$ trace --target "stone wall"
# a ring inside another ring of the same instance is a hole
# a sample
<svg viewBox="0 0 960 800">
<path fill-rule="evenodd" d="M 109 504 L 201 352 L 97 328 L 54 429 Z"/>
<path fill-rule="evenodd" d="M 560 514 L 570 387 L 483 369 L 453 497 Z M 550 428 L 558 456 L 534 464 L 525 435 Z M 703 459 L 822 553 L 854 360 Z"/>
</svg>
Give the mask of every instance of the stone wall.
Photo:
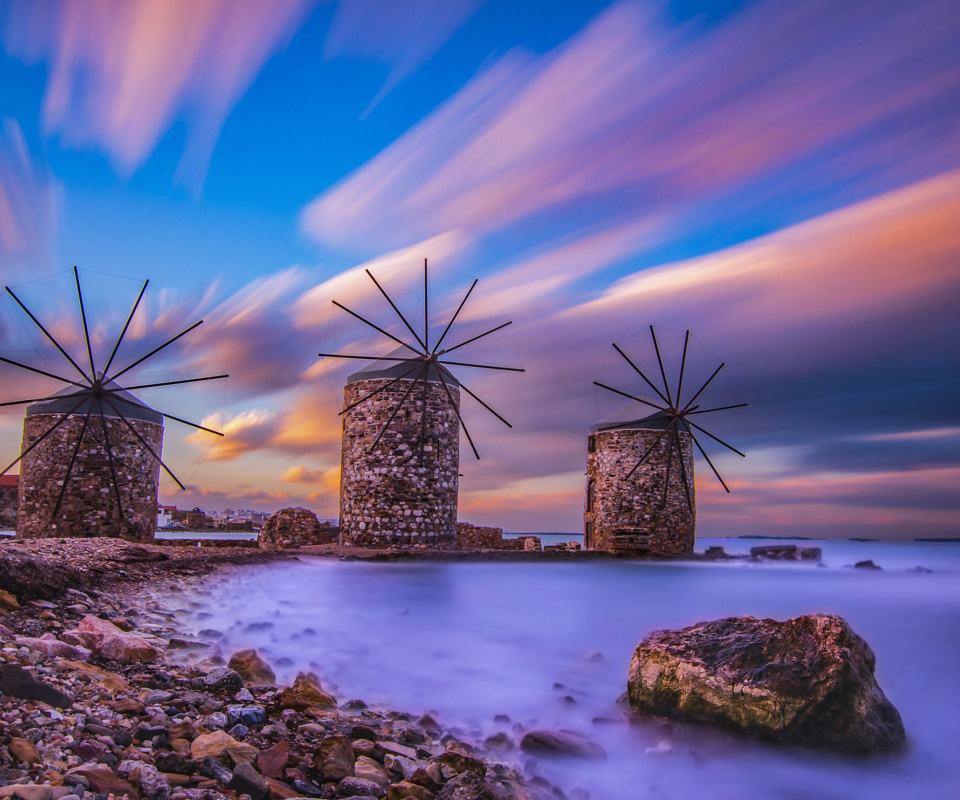
<svg viewBox="0 0 960 800">
<path fill-rule="evenodd" d="M 470 523 L 458 522 L 456 526 L 456 540 L 458 549 L 504 549 L 504 542 L 509 540 L 504 540 L 502 536 L 503 532 L 502 528 L 477 526 Z"/>
<path fill-rule="evenodd" d="M 326 522 L 321 523 L 313 512 L 307 509 L 297 507 L 281 509 L 266 520 L 259 534 L 258 540 L 261 548 L 293 548 L 310 545 L 329 544 L 337 541 L 339 529 Z"/>
<path fill-rule="evenodd" d="M 122 507 L 122 515 L 118 506 L 110 462 L 106 451 L 99 416 L 92 417 L 78 449 L 76 445 L 84 423 L 83 415 L 72 414 L 64 423 L 21 461 L 17 538 L 70 537 L 120 537 L 135 541 L 153 541 L 156 525 L 159 464 L 121 419 L 107 417 L 104 422 L 112 451 Z M 25 417 L 22 448 L 29 447 L 62 418 L 63 414 L 39 414 Z M 131 424 L 157 455 L 161 455 L 163 429 L 161 425 L 131 418 Z M 53 514 L 74 450 L 78 453 L 57 514 Z"/>
<path fill-rule="evenodd" d="M 692 438 L 686 433 L 679 433 L 693 511 L 688 504 L 675 447 L 665 435 L 630 478 L 625 477 L 660 436 L 661 431 L 625 428 L 601 431 L 590 435 L 587 459 L 587 495 L 585 505 L 585 548 L 615 552 L 662 555 L 684 555 L 693 553 L 695 534 L 695 498 L 693 486 L 694 462 Z M 665 507 L 663 507 L 663 494 L 671 445 L 673 450 Z"/>
<path fill-rule="evenodd" d="M 343 415 L 340 509 L 341 544 L 362 546 L 421 546 L 452 548 L 456 546 L 457 499 L 459 482 L 459 422 L 441 383 L 427 382 L 427 432 L 422 461 L 419 456 L 422 397 L 420 385 L 415 387 L 387 431 L 370 453 L 372 445 L 410 386 L 410 380 L 400 380 L 384 391 Z M 373 379 L 347 384 L 344 389 L 345 408 L 391 381 L 387 379 Z M 448 383 L 450 392 L 459 405 L 459 387 Z"/>
<path fill-rule="evenodd" d="M 13 528 L 16 524 L 16 517 L 18 505 L 18 491 L 19 475 L 6 475 L 0 477 L 0 528 Z"/>
</svg>

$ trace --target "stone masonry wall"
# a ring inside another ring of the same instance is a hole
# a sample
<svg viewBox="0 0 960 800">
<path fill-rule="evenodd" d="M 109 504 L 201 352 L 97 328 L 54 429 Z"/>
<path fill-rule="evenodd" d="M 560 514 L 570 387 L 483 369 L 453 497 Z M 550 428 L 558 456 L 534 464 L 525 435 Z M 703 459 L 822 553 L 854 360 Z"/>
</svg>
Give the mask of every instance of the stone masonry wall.
<svg viewBox="0 0 960 800">
<path fill-rule="evenodd" d="M 693 511 L 689 508 L 674 444 L 665 507 L 661 507 L 666 476 L 671 433 L 663 437 L 644 462 L 629 479 L 625 477 L 660 435 L 660 430 L 615 429 L 591 434 L 587 460 L 587 494 L 585 506 L 585 548 L 627 553 L 665 555 L 685 555 L 693 552 L 695 533 L 695 498 L 693 486 L 694 462 L 692 438 L 686 433 L 679 433 Z"/>
<path fill-rule="evenodd" d="M 159 464 L 120 419 L 106 418 L 105 423 L 113 455 L 123 512 L 119 513 L 110 465 L 104 445 L 99 416 L 92 416 L 82 441 L 56 519 L 53 512 L 84 421 L 84 416 L 75 414 L 21 460 L 17 538 L 72 537 L 119 537 L 136 541 L 153 541 L 156 524 Z M 22 449 L 26 449 L 62 418 L 62 414 L 41 414 L 25 417 Z M 129 422 L 161 458 L 163 427 L 154 423 L 135 419 Z"/>
<path fill-rule="evenodd" d="M 457 501 L 459 482 L 459 423 L 442 384 L 427 382 L 427 433 L 422 462 L 419 457 L 422 397 L 420 384 L 415 387 L 373 452 L 368 451 L 410 386 L 409 380 L 401 380 L 375 397 L 364 402 L 343 416 L 340 500 L 341 544 L 362 546 L 420 546 L 451 548 L 456 546 Z M 373 379 L 345 385 L 344 393 L 345 408 L 391 381 L 384 379 Z M 448 383 L 455 402 L 459 403 L 459 388 Z"/>
<path fill-rule="evenodd" d="M 281 509 L 266 520 L 258 536 L 259 547 L 270 549 L 296 548 L 302 546 L 325 544 L 337 542 L 338 529 L 326 522 L 321 523 L 313 512 L 307 509 L 298 507 Z"/>
<path fill-rule="evenodd" d="M 458 522 L 456 526 L 456 533 L 457 547 L 461 549 L 504 549 L 504 541 L 502 537 L 503 532 L 502 528 L 477 526 L 470 523 Z"/>
</svg>

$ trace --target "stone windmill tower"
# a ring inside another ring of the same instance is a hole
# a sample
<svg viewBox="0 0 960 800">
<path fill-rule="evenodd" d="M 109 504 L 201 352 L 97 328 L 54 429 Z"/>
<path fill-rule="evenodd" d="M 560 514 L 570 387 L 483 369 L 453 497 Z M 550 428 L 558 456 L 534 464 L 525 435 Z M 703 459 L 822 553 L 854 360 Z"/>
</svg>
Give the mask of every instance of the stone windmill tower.
<svg viewBox="0 0 960 800">
<path fill-rule="evenodd" d="M 373 362 L 348 377 L 344 389 L 340 498 L 340 542 L 348 545 L 378 547 L 387 546 L 450 548 L 455 547 L 459 480 L 460 435 L 462 430 L 477 460 L 480 455 L 461 414 L 461 391 L 510 428 L 511 424 L 453 374 L 449 367 L 524 372 L 520 368 L 451 360 L 452 353 L 507 326 L 510 321 L 448 347 L 442 347 L 478 280 L 473 283 L 435 343 L 431 343 L 428 294 L 428 264 L 424 259 L 424 313 L 422 335 L 416 331 L 370 271 L 366 272 L 413 339 L 402 340 L 335 301 L 333 303 L 401 346 L 381 357 L 322 353 L 320 357 L 357 358 Z"/>
<path fill-rule="evenodd" d="M 633 401 L 589 429 L 585 510 L 585 548 L 623 553 L 675 556 L 693 553 L 695 536 L 694 447 L 700 452 L 726 491 L 730 490 L 696 436 L 698 432 L 739 455 L 745 455 L 701 426 L 705 414 L 746 407 L 746 403 L 707 408 L 697 402 L 722 369 L 722 363 L 696 392 L 682 401 L 690 333 L 685 334 L 677 386 L 670 386 L 654 327 L 649 327 L 662 381 L 659 385 L 650 380 L 617 344 L 612 345 L 654 394 L 646 398 L 595 381 L 597 386 Z"/>
<path fill-rule="evenodd" d="M 89 367 L 85 370 L 8 286 L 6 290 L 79 376 L 72 378 L 0 356 L 0 361 L 68 385 L 48 398 L 7 401 L 2 406 L 26 405 L 21 454 L 1 474 L 21 463 L 17 538 L 110 536 L 139 541 L 152 540 L 155 531 L 159 472 L 162 467 L 183 490 L 184 486 L 161 459 L 164 417 L 217 435 L 221 433 L 144 405 L 130 390 L 180 385 L 228 377 L 224 375 L 168 381 L 120 385 L 117 380 L 200 325 L 201 320 L 120 369 L 110 370 L 147 287 L 145 282 L 102 370 L 98 371 L 77 270 L 73 268 Z"/>
</svg>

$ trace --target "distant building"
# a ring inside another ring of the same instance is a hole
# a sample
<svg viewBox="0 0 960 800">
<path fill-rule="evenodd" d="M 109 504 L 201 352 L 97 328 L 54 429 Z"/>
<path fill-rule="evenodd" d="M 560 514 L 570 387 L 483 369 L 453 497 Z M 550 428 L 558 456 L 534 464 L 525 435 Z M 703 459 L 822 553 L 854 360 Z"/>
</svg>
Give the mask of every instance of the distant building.
<svg viewBox="0 0 960 800">
<path fill-rule="evenodd" d="M 174 527 L 174 514 L 177 510 L 176 506 L 161 506 L 158 506 L 157 521 L 157 528 L 169 528 Z"/>
</svg>

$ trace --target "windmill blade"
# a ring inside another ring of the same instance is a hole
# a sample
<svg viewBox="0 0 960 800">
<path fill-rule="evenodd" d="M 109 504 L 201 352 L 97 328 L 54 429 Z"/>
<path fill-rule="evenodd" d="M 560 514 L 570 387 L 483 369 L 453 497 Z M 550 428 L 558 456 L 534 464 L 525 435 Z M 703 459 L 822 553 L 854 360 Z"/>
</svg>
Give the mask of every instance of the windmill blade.
<svg viewBox="0 0 960 800">
<path fill-rule="evenodd" d="M 720 482 L 728 494 L 730 490 L 704 449 L 700 444 L 695 435 L 691 431 L 691 436 L 695 445 L 701 454 L 705 459 L 717 478 Z"/>
<path fill-rule="evenodd" d="M 667 393 L 667 399 L 668 403 L 671 407 L 675 407 L 670 391 L 669 385 L 655 332 L 653 325 L 651 325 L 650 330 L 653 341 L 658 362 L 665 389 Z"/>
<path fill-rule="evenodd" d="M 602 383 L 594 381 L 594 385 L 625 397 L 656 409 L 660 411 L 666 412 L 668 409 L 655 404 Z"/>
<path fill-rule="evenodd" d="M 86 317 L 78 270 L 75 265 L 73 269 L 74 274 L 83 327 L 92 379 L 96 379 L 96 371 Z"/>
<path fill-rule="evenodd" d="M 611 343 L 616 350 L 661 399 L 665 403 L 670 404 L 668 399 L 659 389 L 639 368 L 616 343 Z"/>
<path fill-rule="evenodd" d="M 419 379 L 420 375 L 418 372 L 417 377 L 413 380 L 386 423 L 368 450 L 368 454 L 371 454 L 376 447 L 383 436 L 398 414 L 403 405 L 406 401 Z M 421 373 L 425 370 L 427 366 L 421 367 Z"/>
<path fill-rule="evenodd" d="M 415 353 L 419 356 L 423 354 L 407 343 L 366 319 L 335 300 L 332 303 L 353 316 L 399 344 Z"/>
<path fill-rule="evenodd" d="M 732 409 L 747 407 L 748 403 L 739 403 L 739 404 L 696 410 L 691 409 L 690 411 L 685 412 L 685 415 L 696 414 L 701 414 Z"/>
<path fill-rule="evenodd" d="M 0 356 L 0 362 L 7 363 L 22 369 L 30 371 L 83 389 L 87 388 L 85 385 L 58 375 L 21 363 L 5 357 Z"/>
<path fill-rule="evenodd" d="M 112 449 L 109 439 L 109 435 L 104 414 L 102 412 L 102 406 L 101 404 L 100 419 L 100 424 L 104 439 L 104 448 L 107 454 L 109 464 L 112 478 L 115 497 L 121 521 L 126 519 L 123 508 L 123 504 Z"/>
<path fill-rule="evenodd" d="M 429 353 L 429 313 L 428 290 L 428 273 L 427 258 L 424 258 L 424 351 Z"/>
<path fill-rule="evenodd" d="M 121 343 L 126 334 L 135 313 L 147 287 L 149 280 L 145 281 L 128 316 L 121 332 L 116 342 L 109 358 L 103 371 L 107 375 L 117 353 Z"/>
<path fill-rule="evenodd" d="M 141 363 L 145 361 L 175 342 L 201 325 L 203 320 L 198 321 L 167 341 L 152 350 L 126 367 L 110 377 L 109 380 L 115 381 L 115 380 Z"/>
<path fill-rule="evenodd" d="M 368 268 L 365 271 L 385 298 L 406 327 L 422 347 L 427 350 L 426 344 L 422 341 L 420 337 L 412 327 L 399 309 Z"/>
<path fill-rule="evenodd" d="M 104 395 L 104 399 L 111 408 L 122 420 L 133 434 L 174 481 L 180 486 L 181 490 L 185 490 L 185 486 L 167 466 L 142 436 L 111 400 L 108 395 Z"/>
<path fill-rule="evenodd" d="M 474 279 L 466 294 L 460 303 L 456 311 L 448 323 L 436 344 L 432 353 L 436 353 L 450 329 L 454 323 L 474 288 L 478 284 L 478 279 Z"/>
<path fill-rule="evenodd" d="M 676 397 L 677 399 L 677 406 L 679 407 L 681 403 L 682 390 L 688 346 L 689 342 L 690 332 L 688 329 L 685 334 L 681 365 Z"/>
<path fill-rule="evenodd" d="M 85 416 L 65 475 L 60 490 L 51 518 L 52 519 L 56 516 L 60 509 L 65 492 L 71 476 L 72 472 L 88 426 L 93 407 L 92 403 Z"/>
<path fill-rule="evenodd" d="M 517 372 L 524 373 L 526 369 L 493 365 L 487 365 L 454 361 L 443 361 L 437 363 L 474 368 L 505 371 Z"/>
<path fill-rule="evenodd" d="M 49 397 L 43 397 L 14 401 L 8 401 L 0 403 L 0 407 L 7 407 L 19 405 L 24 405 L 49 400 Z M 84 395 L 88 395 L 90 390 L 86 390 L 65 395 L 58 395 L 58 399 L 70 399 Z"/>
<path fill-rule="evenodd" d="M 83 403 L 89 397 L 89 393 L 84 393 L 80 400 L 65 414 L 45 432 L 32 444 L 21 453 L 19 457 L 6 467 L 0 474 L 0 476 L 4 475 L 14 466 L 18 463 L 56 430 L 68 420 L 69 416 L 75 412 Z"/>
<path fill-rule="evenodd" d="M 691 399 L 684 408 L 682 413 L 686 413 L 693 405 L 693 404 L 719 373 L 725 365 L 725 362 L 720 364 L 714 372 Z"/>
<path fill-rule="evenodd" d="M 481 399 L 464 384 L 462 382 L 458 382 L 461 389 L 462 389 L 487 410 L 508 427 L 512 429 L 513 428 L 512 424 Z"/>
<path fill-rule="evenodd" d="M 393 379 L 386 384 L 376 389 L 338 412 L 338 417 L 347 413 L 367 400 L 372 398 L 389 388 L 401 380 L 407 377 L 417 369 L 416 365 L 399 376 Z"/>
<path fill-rule="evenodd" d="M 69 354 L 21 301 L 9 286 L 5 286 L 6 290 L 29 317 L 37 325 L 47 338 L 82 376 L 89 382 L 93 381 L 80 367 Z M 59 379 L 72 384 L 74 382 L 63 379 Z"/>
<path fill-rule="evenodd" d="M 672 442 L 668 447 L 668 458 L 662 499 L 661 508 L 666 508 L 667 495 L 670 481 L 673 452 Z M 669 425 L 665 432 L 670 430 Z"/>
<path fill-rule="evenodd" d="M 223 433 L 158 410 L 149 407 L 131 398 L 116 398 L 121 402 L 149 411 L 160 414 L 164 417 L 203 431 L 223 437 Z M 105 400 L 108 396 L 114 396 L 125 389 L 120 388 L 116 389 L 110 389 L 104 388 L 102 390 Z"/>
<path fill-rule="evenodd" d="M 462 418 L 458 405 L 455 401 L 442 373 L 438 370 L 439 375 L 449 401 L 456 415 L 461 427 L 464 432 L 474 454 L 476 459 L 481 460 L 477 449 L 466 425 Z M 509 425 L 504 419 L 505 424 Z M 464 388 L 461 383 L 461 388 Z"/>
<path fill-rule="evenodd" d="M 220 374 L 222 375 L 208 376 L 146 384 L 144 384 L 122 387 L 127 391 L 149 388 L 161 387 L 194 383 L 228 378 L 229 374 Z"/>
<path fill-rule="evenodd" d="M 438 355 L 442 355 L 449 353 L 466 345 L 476 341 L 486 336 L 496 332 L 512 324 L 512 321 L 508 321 L 496 327 L 462 342 L 454 346 L 441 351 Z"/>
<path fill-rule="evenodd" d="M 629 479 L 634 473 L 645 461 L 658 444 L 661 442 L 666 432 L 665 428 L 658 436 L 654 442 L 646 451 L 637 463 L 626 475 L 626 479 Z"/>
<path fill-rule="evenodd" d="M 697 429 L 707 436 L 716 441 L 733 452 L 743 457 L 746 457 L 744 453 L 732 446 L 722 440 L 702 427 L 689 420 L 685 420 L 685 423 Z"/>
<path fill-rule="evenodd" d="M 374 356 L 343 354 L 318 353 L 318 357 L 325 357 L 362 360 L 369 361 L 385 361 L 406 362 L 415 361 L 419 359 L 408 357 Z"/>
<path fill-rule="evenodd" d="M 693 505 L 691 497 L 691 493 L 689 483 L 687 477 L 683 455 L 682 446 L 679 432 L 675 425 L 673 430 L 682 480 L 685 492 L 688 508 L 693 513 Z"/>
</svg>

